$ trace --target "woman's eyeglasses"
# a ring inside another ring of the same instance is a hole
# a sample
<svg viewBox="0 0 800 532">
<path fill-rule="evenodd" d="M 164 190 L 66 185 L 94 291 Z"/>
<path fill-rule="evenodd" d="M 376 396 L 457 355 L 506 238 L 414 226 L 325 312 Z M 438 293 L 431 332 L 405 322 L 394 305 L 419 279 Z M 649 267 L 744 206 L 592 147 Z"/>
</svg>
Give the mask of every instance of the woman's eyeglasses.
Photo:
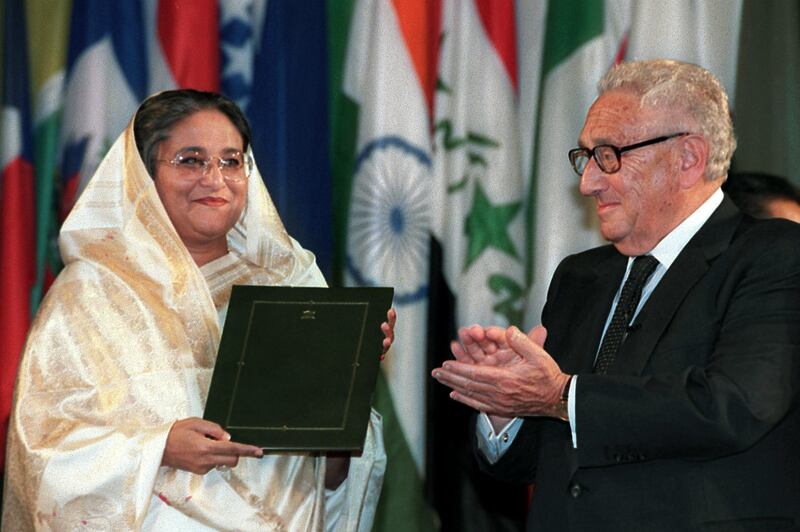
<svg viewBox="0 0 800 532">
<path fill-rule="evenodd" d="M 205 175 L 209 172 L 215 159 L 217 168 L 224 179 L 231 182 L 239 182 L 249 177 L 253 167 L 253 160 L 249 154 L 238 151 L 232 151 L 220 156 L 211 156 L 200 150 L 192 149 L 187 149 L 178 152 L 172 160 L 157 159 L 158 162 L 168 164 L 177 170 L 179 175 L 186 179 L 198 179 Z"/>
</svg>

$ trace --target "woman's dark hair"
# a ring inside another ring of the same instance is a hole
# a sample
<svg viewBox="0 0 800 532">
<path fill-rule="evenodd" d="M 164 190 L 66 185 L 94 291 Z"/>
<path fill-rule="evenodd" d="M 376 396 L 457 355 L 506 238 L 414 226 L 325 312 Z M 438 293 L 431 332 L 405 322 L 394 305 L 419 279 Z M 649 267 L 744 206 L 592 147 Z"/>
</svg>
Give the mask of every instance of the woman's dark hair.
<svg viewBox="0 0 800 532">
<path fill-rule="evenodd" d="M 134 121 L 134 132 L 136 144 L 140 155 L 150 175 L 155 176 L 155 161 L 158 145 L 168 138 L 173 127 L 176 123 L 197 111 L 209 109 L 216 110 L 227 116 L 242 136 L 244 151 L 247 151 L 251 137 L 251 130 L 248 122 L 243 113 L 235 103 L 221 94 L 190 89 L 181 89 L 161 92 L 145 100 L 138 109 Z"/>
</svg>

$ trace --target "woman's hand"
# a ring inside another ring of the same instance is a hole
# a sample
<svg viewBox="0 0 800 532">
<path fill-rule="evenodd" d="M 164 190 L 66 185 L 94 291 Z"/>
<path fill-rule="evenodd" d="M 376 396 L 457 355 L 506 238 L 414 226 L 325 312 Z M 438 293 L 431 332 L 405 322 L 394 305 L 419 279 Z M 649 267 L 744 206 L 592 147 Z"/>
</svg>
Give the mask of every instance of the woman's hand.
<svg viewBox="0 0 800 532">
<path fill-rule="evenodd" d="M 229 434 L 216 423 L 198 418 L 192 417 L 175 422 L 171 428 L 167 438 L 161 465 L 180 469 L 202 475 L 218 466 L 235 467 L 240 456 L 246 456 L 259 458 L 264 455 L 260 447 L 232 442 Z"/>
<path fill-rule="evenodd" d="M 383 345 L 383 350 L 379 359 L 383 360 L 394 340 L 394 328 L 396 323 L 397 315 L 394 308 L 390 308 L 387 314 L 387 321 L 382 323 L 381 329 L 384 334 Z"/>
</svg>

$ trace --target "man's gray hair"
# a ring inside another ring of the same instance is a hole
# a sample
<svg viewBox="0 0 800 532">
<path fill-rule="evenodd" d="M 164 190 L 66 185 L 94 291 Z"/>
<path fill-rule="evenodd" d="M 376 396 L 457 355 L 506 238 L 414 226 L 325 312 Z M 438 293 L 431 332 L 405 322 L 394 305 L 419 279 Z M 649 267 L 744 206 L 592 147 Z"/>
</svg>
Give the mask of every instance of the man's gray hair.
<svg viewBox="0 0 800 532">
<path fill-rule="evenodd" d="M 726 92 L 717 78 L 707 70 L 694 64 L 662 59 L 656 60 L 623 62 L 609 70 L 598 84 L 599 95 L 614 90 L 631 92 L 639 96 L 641 106 L 665 108 L 680 111 L 694 123 L 684 127 L 695 127 L 694 133 L 701 134 L 709 144 L 709 155 L 705 176 L 708 180 L 726 177 L 736 145 Z M 675 133 L 668 130 L 662 134 Z"/>
</svg>

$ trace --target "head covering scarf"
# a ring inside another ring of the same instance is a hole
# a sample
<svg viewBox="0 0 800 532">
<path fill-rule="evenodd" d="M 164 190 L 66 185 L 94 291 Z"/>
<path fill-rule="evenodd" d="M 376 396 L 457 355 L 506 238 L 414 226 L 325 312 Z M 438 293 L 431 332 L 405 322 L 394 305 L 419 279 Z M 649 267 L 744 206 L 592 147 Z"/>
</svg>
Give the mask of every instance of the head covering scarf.
<svg viewBox="0 0 800 532">
<path fill-rule="evenodd" d="M 348 478 L 337 492 L 337 510 L 325 509 L 324 458 L 303 454 L 270 454 L 259 460 L 242 458 L 235 469 L 198 475 L 160 465 L 168 432 L 176 420 L 202 415 L 220 336 L 219 314 L 225 311 L 232 284 L 254 284 L 324 286 L 324 280 L 312 256 L 286 233 L 257 169 L 250 175 L 244 213 L 228 234 L 229 255 L 198 268 L 177 234 L 136 149 L 132 120 L 104 159 L 62 227 L 59 242 L 65 267 L 52 286 L 33 324 L 20 366 L 9 434 L 2 526 L 6 530 L 59 530 L 83 528 L 109 530 L 369 530 L 386 465 L 378 418 L 374 413 L 362 456 L 352 458 Z"/>
</svg>

